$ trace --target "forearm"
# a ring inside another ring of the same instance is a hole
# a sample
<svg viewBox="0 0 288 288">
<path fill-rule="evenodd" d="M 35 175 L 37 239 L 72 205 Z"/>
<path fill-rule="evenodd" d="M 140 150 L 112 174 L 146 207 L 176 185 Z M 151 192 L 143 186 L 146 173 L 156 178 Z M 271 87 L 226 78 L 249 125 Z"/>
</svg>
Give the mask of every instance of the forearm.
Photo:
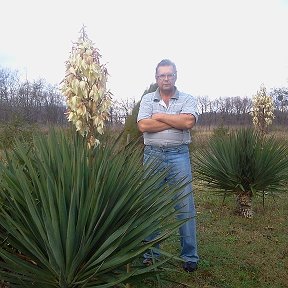
<svg viewBox="0 0 288 288">
<path fill-rule="evenodd" d="M 158 132 L 166 130 L 170 128 L 172 128 L 169 124 L 153 119 L 149 118 L 147 119 L 143 119 L 138 122 L 138 127 L 141 132 Z"/>
<path fill-rule="evenodd" d="M 172 114 L 158 113 L 152 115 L 152 119 L 159 121 L 170 126 L 171 127 L 181 130 L 185 130 L 190 129 L 195 125 L 195 118 L 193 115 L 189 114 Z"/>
</svg>

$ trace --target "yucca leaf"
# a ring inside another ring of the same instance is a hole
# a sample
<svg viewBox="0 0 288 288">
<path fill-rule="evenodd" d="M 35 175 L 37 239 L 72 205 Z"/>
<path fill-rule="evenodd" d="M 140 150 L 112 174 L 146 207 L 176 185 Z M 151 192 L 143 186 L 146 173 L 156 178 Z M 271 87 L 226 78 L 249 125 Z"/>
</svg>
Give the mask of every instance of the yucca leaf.
<svg viewBox="0 0 288 288">
<path fill-rule="evenodd" d="M 201 150 L 194 153 L 195 163 L 195 177 L 203 181 L 206 185 L 210 186 L 218 191 L 223 191 L 235 193 L 239 188 L 243 191 L 253 191 L 255 194 L 260 193 L 264 190 L 274 191 L 280 191 L 281 187 L 285 184 L 285 177 L 287 180 L 288 157 L 287 159 L 288 149 L 287 145 L 270 136 L 262 137 L 259 133 L 252 129 L 240 129 L 227 136 L 221 138 L 217 137 L 211 139 L 207 149 Z"/>
<path fill-rule="evenodd" d="M 61 129 L 60 132 L 51 131 L 47 136 L 36 136 L 32 147 L 18 142 L 12 152 L 6 153 L 7 158 L 0 166 L 0 192 L 4 202 L 0 208 L 1 224 L 0 235 L 9 245 L 3 244 L 0 250 L 1 266 L 6 269 L 2 274 L 14 287 L 25 287 L 34 282 L 34 287 L 85 287 L 112 287 L 116 283 L 121 283 L 134 275 L 146 277 L 149 270 L 143 267 L 128 275 L 124 266 L 131 262 L 154 244 L 163 241 L 184 222 L 175 220 L 176 213 L 172 208 L 182 199 L 174 197 L 185 185 L 185 179 L 168 188 L 160 185 L 166 172 L 156 174 L 153 165 L 147 170 L 143 168 L 141 151 L 137 146 L 129 145 L 124 148 L 108 141 L 91 150 L 87 148 L 86 142 L 79 135 L 67 136 Z M 161 236 L 154 241 L 143 245 L 144 238 L 157 231 L 162 231 Z M 20 251 L 26 260 L 15 258 L 14 251 Z"/>
</svg>

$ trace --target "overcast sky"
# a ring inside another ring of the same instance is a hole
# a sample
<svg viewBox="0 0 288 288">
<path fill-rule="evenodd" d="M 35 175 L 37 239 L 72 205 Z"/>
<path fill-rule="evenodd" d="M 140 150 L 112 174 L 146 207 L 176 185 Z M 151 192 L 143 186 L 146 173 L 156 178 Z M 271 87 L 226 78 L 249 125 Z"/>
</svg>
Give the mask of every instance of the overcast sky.
<svg viewBox="0 0 288 288">
<path fill-rule="evenodd" d="M 115 98 L 139 99 L 143 92 L 154 80 L 155 67 L 160 60 L 168 58 L 176 63 L 178 72 L 177 86 L 179 90 L 198 96 L 208 96 L 212 99 L 220 97 L 251 96 L 256 93 L 262 83 L 268 88 L 288 86 L 288 0 L 142 0 L 91 0 L 71 1 L 9 0 L 1 2 L 0 33 L 0 66 L 16 69 L 30 80 L 42 78 L 52 84 L 58 83 L 64 78 L 65 64 L 72 47 L 72 42 L 78 40 L 80 28 L 85 25 L 88 36 L 99 50 L 102 55 L 102 63 L 106 65 L 110 75 L 108 85 Z"/>
</svg>

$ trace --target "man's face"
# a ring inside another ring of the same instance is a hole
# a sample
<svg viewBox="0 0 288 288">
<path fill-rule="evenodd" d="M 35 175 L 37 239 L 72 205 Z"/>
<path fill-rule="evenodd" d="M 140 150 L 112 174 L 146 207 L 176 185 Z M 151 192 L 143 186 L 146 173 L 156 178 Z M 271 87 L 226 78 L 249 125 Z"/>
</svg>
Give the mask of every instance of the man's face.
<svg viewBox="0 0 288 288">
<path fill-rule="evenodd" d="M 172 91 L 174 88 L 175 83 L 177 79 L 177 75 L 174 69 L 173 70 L 173 66 L 159 66 L 157 72 L 156 77 L 156 81 L 159 87 L 160 91 Z"/>
</svg>

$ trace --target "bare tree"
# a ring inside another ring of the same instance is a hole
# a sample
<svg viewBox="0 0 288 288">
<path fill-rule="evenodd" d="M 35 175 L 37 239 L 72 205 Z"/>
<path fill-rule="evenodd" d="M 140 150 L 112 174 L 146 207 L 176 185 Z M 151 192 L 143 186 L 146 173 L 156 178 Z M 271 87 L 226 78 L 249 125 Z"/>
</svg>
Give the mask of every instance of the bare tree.
<svg viewBox="0 0 288 288">
<path fill-rule="evenodd" d="M 279 124 L 287 127 L 288 119 L 288 87 L 283 87 L 279 88 L 272 88 L 270 94 L 273 98 L 275 109 L 275 114 L 276 118 L 274 122 L 275 123 L 277 123 L 278 121 Z"/>
<path fill-rule="evenodd" d="M 208 112 L 210 101 L 207 95 L 203 96 L 200 96 L 196 97 L 198 109 L 199 113 L 203 114 Z"/>
<path fill-rule="evenodd" d="M 0 120 L 3 121 L 7 121 L 10 116 L 11 116 L 11 104 L 13 101 L 18 89 L 19 85 L 19 79 L 18 72 L 16 71 L 12 71 L 9 69 L 5 69 L 0 67 Z"/>
<path fill-rule="evenodd" d="M 288 107 L 288 87 L 284 87 L 280 88 L 273 88 L 270 93 L 271 96 L 273 97 L 275 108 L 283 112 L 287 111 Z"/>
</svg>

